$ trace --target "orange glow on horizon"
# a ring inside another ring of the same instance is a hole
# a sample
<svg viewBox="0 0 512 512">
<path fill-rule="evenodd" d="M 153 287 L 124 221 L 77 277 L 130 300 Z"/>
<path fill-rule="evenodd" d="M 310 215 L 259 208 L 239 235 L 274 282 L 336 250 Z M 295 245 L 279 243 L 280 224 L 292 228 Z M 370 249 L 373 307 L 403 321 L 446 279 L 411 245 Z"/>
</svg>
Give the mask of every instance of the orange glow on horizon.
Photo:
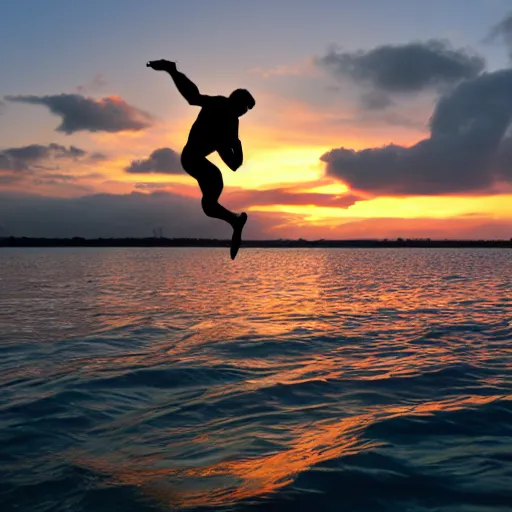
<svg viewBox="0 0 512 512">
<path fill-rule="evenodd" d="M 336 208 L 316 206 L 277 205 L 253 207 L 252 211 L 277 212 L 283 212 L 298 215 L 310 215 L 314 212 L 317 218 L 327 220 L 349 218 L 386 218 L 409 219 L 422 218 L 445 219 L 467 215 L 471 215 L 496 219 L 512 219 L 512 195 L 501 195 L 499 196 L 466 197 L 456 196 L 428 196 L 393 198 L 384 197 L 358 201 L 353 205 L 346 208 Z"/>
</svg>

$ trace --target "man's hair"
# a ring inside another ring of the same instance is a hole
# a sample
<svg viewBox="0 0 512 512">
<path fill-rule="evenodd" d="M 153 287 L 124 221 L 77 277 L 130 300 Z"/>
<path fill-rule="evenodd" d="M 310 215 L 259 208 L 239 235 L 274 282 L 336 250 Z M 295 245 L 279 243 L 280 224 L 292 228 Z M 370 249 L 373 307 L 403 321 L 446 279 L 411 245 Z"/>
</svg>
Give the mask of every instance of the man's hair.
<svg viewBox="0 0 512 512">
<path fill-rule="evenodd" d="M 236 89 L 231 93 L 229 97 L 238 103 L 244 104 L 251 110 L 255 105 L 255 101 L 252 95 L 245 89 Z"/>
</svg>

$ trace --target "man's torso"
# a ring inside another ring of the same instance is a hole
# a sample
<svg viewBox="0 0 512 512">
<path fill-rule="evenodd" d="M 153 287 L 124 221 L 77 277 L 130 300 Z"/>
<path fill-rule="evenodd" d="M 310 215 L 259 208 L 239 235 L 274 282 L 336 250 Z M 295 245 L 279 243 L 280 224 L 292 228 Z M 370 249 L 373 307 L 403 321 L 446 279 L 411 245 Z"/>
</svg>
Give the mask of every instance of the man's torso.
<svg viewBox="0 0 512 512">
<path fill-rule="evenodd" d="M 202 153 L 209 154 L 221 147 L 227 145 L 231 147 L 234 141 L 238 140 L 238 117 L 232 113 L 229 107 L 229 99 L 221 96 L 208 97 L 190 131 L 187 144 L 189 148 Z"/>
</svg>

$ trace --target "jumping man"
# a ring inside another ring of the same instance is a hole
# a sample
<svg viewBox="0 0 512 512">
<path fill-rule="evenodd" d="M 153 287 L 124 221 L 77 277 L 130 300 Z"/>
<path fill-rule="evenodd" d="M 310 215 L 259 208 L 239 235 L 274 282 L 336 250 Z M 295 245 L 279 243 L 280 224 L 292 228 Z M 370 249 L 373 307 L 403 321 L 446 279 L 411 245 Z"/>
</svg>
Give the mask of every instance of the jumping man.
<svg viewBox="0 0 512 512">
<path fill-rule="evenodd" d="M 246 89 L 238 89 L 232 92 L 229 97 L 219 96 L 209 96 L 200 94 L 198 87 L 176 68 L 176 63 L 162 59 L 148 62 L 147 66 L 155 70 L 169 72 L 178 90 L 190 104 L 202 107 L 200 112 L 190 131 L 188 140 L 181 154 L 181 162 L 185 171 L 198 181 L 203 196 L 201 202 L 203 210 L 207 216 L 224 220 L 232 226 L 233 231 L 230 254 L 232 259 L 235 258 L 241 244 L 242 231 L 247 220 L 247 213 L 236 214 L 223 207 L 218 201 L 223 189 L 223 181 L 221 171 L 205 157 L 216 151 L 230 169 L 235 171 L 243 164 L 243 153 L 238 131 L 239 127 L 239 117 L 255 106 L 255 100 Z"/>
</svg>

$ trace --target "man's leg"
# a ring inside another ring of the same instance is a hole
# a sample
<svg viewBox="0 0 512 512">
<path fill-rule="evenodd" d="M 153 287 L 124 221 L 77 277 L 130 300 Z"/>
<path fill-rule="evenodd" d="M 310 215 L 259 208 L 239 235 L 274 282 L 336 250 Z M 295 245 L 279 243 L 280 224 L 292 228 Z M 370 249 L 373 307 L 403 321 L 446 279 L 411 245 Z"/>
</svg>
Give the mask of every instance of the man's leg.
<svg viewBox="0 0 512 512">
<path fill-rule="evenodd" d="M 189 164 L 185 170 L 197 180 L 203 195 L 201 202 L 204 213 L 208 216 L 226 221 L 232 226 L 234 226 L 239 216 L 220 205 L 218 201 L 223 189 L 223 180 L 221 172 L 215 165 L 205 158 L 194 160 L 193 167 Z"/>
<path fill-rule="evenodd" d="M 189 159 L 188 155 L 184 158 L 182 153 L 182 164 L 185 170 L 193 177 L 197 180 L 203 194 L 201 202 L 203 210 L 207 216 L 224 220 L 232 226 L 233 232 L 230 252 L 232 260 L 236 257 L 242 241 L 242 232 L 247 219 L 247 214 L 244 212 L 238 215 L 228 210 L 219 204 L 218 200 L 223 190 L 223 184 L 222 173 L 215 165 L 205 158 L 197 159 Z"/>
</svg>

